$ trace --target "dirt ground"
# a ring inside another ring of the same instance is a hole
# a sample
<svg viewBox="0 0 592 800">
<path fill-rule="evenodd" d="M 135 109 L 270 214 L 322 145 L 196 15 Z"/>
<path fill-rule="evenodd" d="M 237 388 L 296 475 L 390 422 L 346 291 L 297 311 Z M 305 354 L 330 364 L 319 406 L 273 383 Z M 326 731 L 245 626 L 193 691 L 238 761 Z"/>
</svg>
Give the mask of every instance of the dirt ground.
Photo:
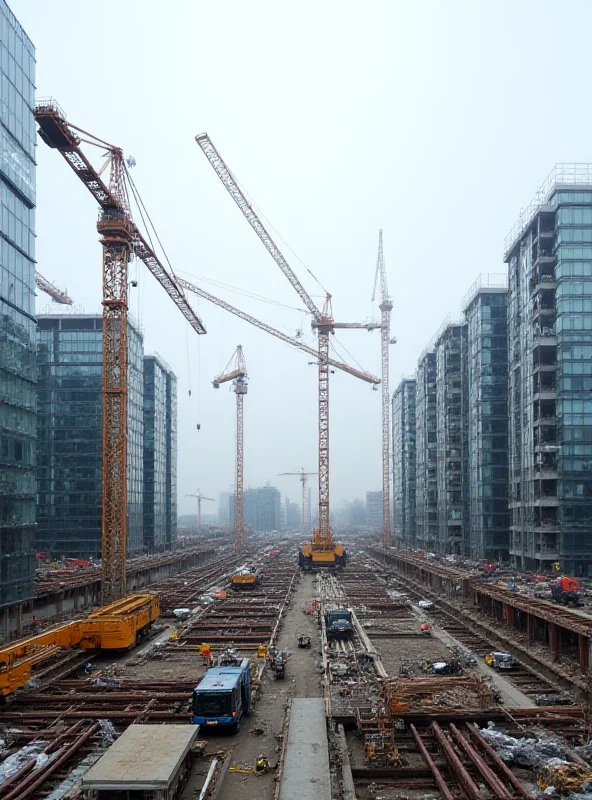
<svg viewBox="0 0 592 800">
<path fill-rule="evenodd" d="M 315 594 L 315 578 L 310 575 L 304 575 L 298 584 L 289 606 L 285 613 L 277 644 L 280 649 L 289 651 L 285 680 L 276 681 L 270 671 L 265 672 L 259 698 L 250 718 L 245 718 L 240 733 L 234 736 L 208 734 L 205 757 L 197 762 L 192 776 L 182 796 L 182 800 L 191 800 L 202 784 L 209 768 L 211 756 L 223 750 L 224 762 L 222 770 L 223 779 L 217 799 L 222 800 L 272 800 L 275 789 L 275 771 L 262 776 L 247 775 L 228 772 L 228 767 L 246 765 L 251 767 L 260 754 L 265 755 L 274 766 L 280 756 L 282 728 L 288 700 L 293 697 L 322 697 L 320 665 L 321 661 L 320 634 L 315 618 L 304 614 Z M 300 632 L 312 637 L 312 646 L 310 650 L 297 648 L 297 637 Z"/>
</svg>

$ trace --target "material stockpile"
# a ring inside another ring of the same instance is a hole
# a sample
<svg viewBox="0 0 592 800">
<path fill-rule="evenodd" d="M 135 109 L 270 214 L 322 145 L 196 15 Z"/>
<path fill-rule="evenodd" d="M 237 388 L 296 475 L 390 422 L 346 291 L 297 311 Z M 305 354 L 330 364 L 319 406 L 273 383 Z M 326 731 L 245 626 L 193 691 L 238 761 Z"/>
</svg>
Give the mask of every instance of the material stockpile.
<svg viewBox="0 0 592 800">
<path fill-rule="evenodd" d="M 493 708 L 496 704 L 492 690 L 481 678 L 469 676 L 444 676 L 442 677 L 410 678 L 401 678 L 383 685 L 384 698 L 391 713 L 410 711 L 426 711 L 447 709 L 473 711 Z"/>
</svg>

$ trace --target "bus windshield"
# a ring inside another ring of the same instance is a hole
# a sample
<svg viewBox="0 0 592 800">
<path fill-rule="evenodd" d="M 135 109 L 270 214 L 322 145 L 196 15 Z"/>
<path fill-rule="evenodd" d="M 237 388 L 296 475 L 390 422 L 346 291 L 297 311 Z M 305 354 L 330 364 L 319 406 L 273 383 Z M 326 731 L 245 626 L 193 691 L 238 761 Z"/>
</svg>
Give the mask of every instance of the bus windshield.
<svg viewBox="0 0 592 800">
<path fill-rule="evenodd" d="M 232 695 L 230 691 L 226 692 L 205 692 L 201 693 L 196 690 L 193 696 L 193 713 L 197 716 L 211 717 L 227 715 L 231 714 L 233 710 L 232 705 Z"/>
</svg>

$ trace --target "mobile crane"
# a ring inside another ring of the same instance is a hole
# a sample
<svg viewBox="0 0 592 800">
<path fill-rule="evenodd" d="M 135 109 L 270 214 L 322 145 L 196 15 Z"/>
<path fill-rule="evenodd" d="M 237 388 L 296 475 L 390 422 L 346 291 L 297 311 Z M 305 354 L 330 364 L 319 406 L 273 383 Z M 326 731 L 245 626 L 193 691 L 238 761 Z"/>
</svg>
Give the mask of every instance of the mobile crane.
<svg viewBox="0 0 592 800">
<path fill-rule="evenodd" d="M 300 297 L 312 316 L 312 328 L 316 331 L 318 340 L 317 364 L 318 368 L 318 422 L 319 530 L 313 532 L 312 547 L 328 548 L 333 546 L 329 520 L 329 338 L 338 328 L 347 329 L 359 328 L 369 330 L 380 328 L 379 323 L 337 323 L 333 318 L 331 302 L 331 295 L 327 294 L 322 310 L 318 308 L 300 282 L 277 245 L 261 221 L 230 170 L 206 132 L 196 136 L 196 141 L 224 186 L 281 270 Z M 381 381 L 359 370 L 357 376 L 376 385 Z"/>
<path fill-rule="evenodd" d="M 235 548 L 240 551 L 244 545 L 244 509 L 243 505 L 244 443 L 243 420 L 243 400 L 248 391 L 248 377 L 245 360 L 241 345 L 238 345 L 223 373 L 214 379 L 213 386 L 217 389 L 223 382 L 232 381 L 234 391 L 236 395 L 236 449 L 235 472 Z"/>
<path fill-rule="evenodd" d="M 127 525 L 127 347 L 128 263 L 134 255 L 144 263 L 174 302 L 196 333 L 203 334 L 207 332 L 188 301 L 171 267 L 161 261 L 132 219 L 127 186 L 142 209 L 143 204 L 128 173 L 122 149 L 107 142 L 68 122 L 64 113 L 54 100 L 38 100 L 34 110 L 41 140 L 59 152 L 100 205 L 100 215 L 97 223 L 103 254 L 103 484 L 102 525 L 102 596 L 104 605 L 123 597 L 126 591 Z M 108 155 L 101 170 L 96 170 L 80 147 L 83 142 L 98 147 Z M 102 174 L 109 166 L 109 183 L 104 182 Z"/>
</svg>

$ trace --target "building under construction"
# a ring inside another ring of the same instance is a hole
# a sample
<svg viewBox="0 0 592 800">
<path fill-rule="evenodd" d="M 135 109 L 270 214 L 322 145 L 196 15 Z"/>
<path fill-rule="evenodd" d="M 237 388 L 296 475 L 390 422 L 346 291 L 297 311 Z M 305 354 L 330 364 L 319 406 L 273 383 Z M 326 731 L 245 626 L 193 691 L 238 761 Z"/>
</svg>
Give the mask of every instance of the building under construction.
<svg viewBox="0 0 592 800">
<path fill-rule="evenodd" d="M 416 541 L 416 523 L 415 519 L 416 493 L 416 379 L 403 379 L 396 388 L 392 401 L 393 472 L 393 516 L 395 537 L 400 538 L 408 545 L 414 546 Z"/>
<path fill-rule="evenodd" d="M 255 488 L 250 488 L 244 491 L 244 515 L 246 527 L 255 532 L 279 531 L 281 527 L 281 495 L 279 490 L 275 487 L 268 484 L 266 486 Z"/>
<path fill-rule="evenodd" d="M 469 553 L 472 560 L 507 560 L 509 555 L 508 466 L 508 354 L 507 331 L 507 282 L 503 276 L 482 276 L 471 288 L 464 300 L 464 311 L 467 322 L 468 438 L 470 445 L 468 451 Z"/>
<path fill-rule="evenodd" d="M 468 452 L 466 423 L 467 419 L 467 327 L 465 322 L 446 322 L 435 339 L 436 368 L 437 471 L 439 551 L 446 554 L 464 555 L 467 548 L 468 536 L 468 502 L 467 471 Z"/>
<path fill-rule="evenodd" d="M 416 534 L 418 546 L 430 551 L 439 548 L 438 519 L 437 444 L 436 404 L 436 356 L 433 350 L 427 349 L 421 356 L 418 363 L 416 375 Z"/>
<path fill-rule="evenodd" d="M 590 362 L 592 355 L 592 255 L 589 243 L 592 239 L 592 166 L 587 164 L 556 165 L 505 241 L 505 260 L 509 267 L 509 322 L 510 374 L 509 380 L 511 505 L 511 557 L 517 566 L 548 571 L 550 563 L 559 561 L 566 573 L 592 576 L 592 483 L 587 479 L 592 461 L 592 414 Z"/>
</svg>

